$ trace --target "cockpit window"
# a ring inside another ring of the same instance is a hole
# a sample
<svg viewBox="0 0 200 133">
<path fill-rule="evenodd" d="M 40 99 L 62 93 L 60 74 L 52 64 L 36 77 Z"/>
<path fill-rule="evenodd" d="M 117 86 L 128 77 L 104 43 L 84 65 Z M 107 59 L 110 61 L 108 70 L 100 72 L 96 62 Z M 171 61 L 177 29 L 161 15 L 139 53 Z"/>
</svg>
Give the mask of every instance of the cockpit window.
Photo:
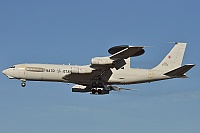
<svg viewBox="0 0 200 133">
<path fill-rule="evenodd" d="M 12 67 L 8 67 L 11 68 L 15 68 L 15 66 L 10 66 Z"/>
</svg>

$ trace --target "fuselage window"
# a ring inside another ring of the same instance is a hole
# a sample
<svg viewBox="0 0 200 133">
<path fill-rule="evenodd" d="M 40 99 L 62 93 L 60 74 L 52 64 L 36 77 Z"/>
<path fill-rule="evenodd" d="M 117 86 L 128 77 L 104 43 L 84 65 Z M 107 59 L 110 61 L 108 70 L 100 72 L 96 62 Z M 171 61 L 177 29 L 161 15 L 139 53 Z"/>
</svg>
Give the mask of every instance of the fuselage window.
<svg viewBox="0 0 200 133">
<path fill-rule="evenodd" d="M 10 68 L 15 68 L 15 66 L 11 66 Z"/>
<path fill-rule="evenodd" d="M 26 71 L 39 72 L 44 72 L 46 70 L 44 68 L 32 67 L 28 67 L 27 66 Z"/>
</svg>

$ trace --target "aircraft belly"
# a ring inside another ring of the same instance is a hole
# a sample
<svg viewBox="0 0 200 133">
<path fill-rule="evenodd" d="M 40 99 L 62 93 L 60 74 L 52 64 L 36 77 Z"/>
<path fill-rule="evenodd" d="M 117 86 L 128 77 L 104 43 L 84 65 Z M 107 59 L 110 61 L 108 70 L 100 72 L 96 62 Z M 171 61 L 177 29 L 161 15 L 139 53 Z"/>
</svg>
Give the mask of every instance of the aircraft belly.
<svg viewBox="0 0 200 133">
<path fill-rule="evenodd" d="M 80 75 L 81 76 L 76 77 L 78 76 L 74 77 L 70 77 L 67 81 L 67 82 L 79 84 L 91 84 L 92 77 L 88 76 L 84 76 Z"/>
</svg>

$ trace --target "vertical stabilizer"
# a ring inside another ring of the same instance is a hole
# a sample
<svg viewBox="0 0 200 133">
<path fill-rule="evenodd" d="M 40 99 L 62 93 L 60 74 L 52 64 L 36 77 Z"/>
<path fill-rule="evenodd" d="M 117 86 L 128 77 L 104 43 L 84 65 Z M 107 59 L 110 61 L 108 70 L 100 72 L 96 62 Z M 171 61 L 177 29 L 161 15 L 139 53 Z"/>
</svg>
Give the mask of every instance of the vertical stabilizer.
<svg viewBox="0 0 200 133">
<path fill-rule="evenodd" d="M 175 45 L 167 55 L 161 62 L 159 65 L 152 69 L 156 70 L 169 71 L 177 68 L 181 66 L 185 50 L 186 46 L 186 43 L 175 43 Z"/>
</svg>

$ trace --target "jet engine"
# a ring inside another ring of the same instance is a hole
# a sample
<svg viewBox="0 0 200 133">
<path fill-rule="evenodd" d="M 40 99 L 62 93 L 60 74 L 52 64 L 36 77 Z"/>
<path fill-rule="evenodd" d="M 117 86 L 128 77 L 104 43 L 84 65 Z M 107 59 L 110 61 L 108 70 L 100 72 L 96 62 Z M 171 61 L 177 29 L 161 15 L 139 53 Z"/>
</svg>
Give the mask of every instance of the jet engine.
<svg viewBox="0 0 200 133">
<path fill-rule="evenodd" d="M 89 87 L 81 85 L 76 85 L 72 87 L 72 92 L 83 92 L 81 93 L 86 92 L 90 92 L 91 90 Z"/>
<path fill-rule="evenodd" d="M 91 88 L 87 86 L 80 85 L 76 85 L 72 87 L 72 92 L 80 92 L 81 93 L 90 92 L 90 94 L 100 95 L 109 94 L 109 90 L 105 90 L 104 88 Z"/>
</svg>

